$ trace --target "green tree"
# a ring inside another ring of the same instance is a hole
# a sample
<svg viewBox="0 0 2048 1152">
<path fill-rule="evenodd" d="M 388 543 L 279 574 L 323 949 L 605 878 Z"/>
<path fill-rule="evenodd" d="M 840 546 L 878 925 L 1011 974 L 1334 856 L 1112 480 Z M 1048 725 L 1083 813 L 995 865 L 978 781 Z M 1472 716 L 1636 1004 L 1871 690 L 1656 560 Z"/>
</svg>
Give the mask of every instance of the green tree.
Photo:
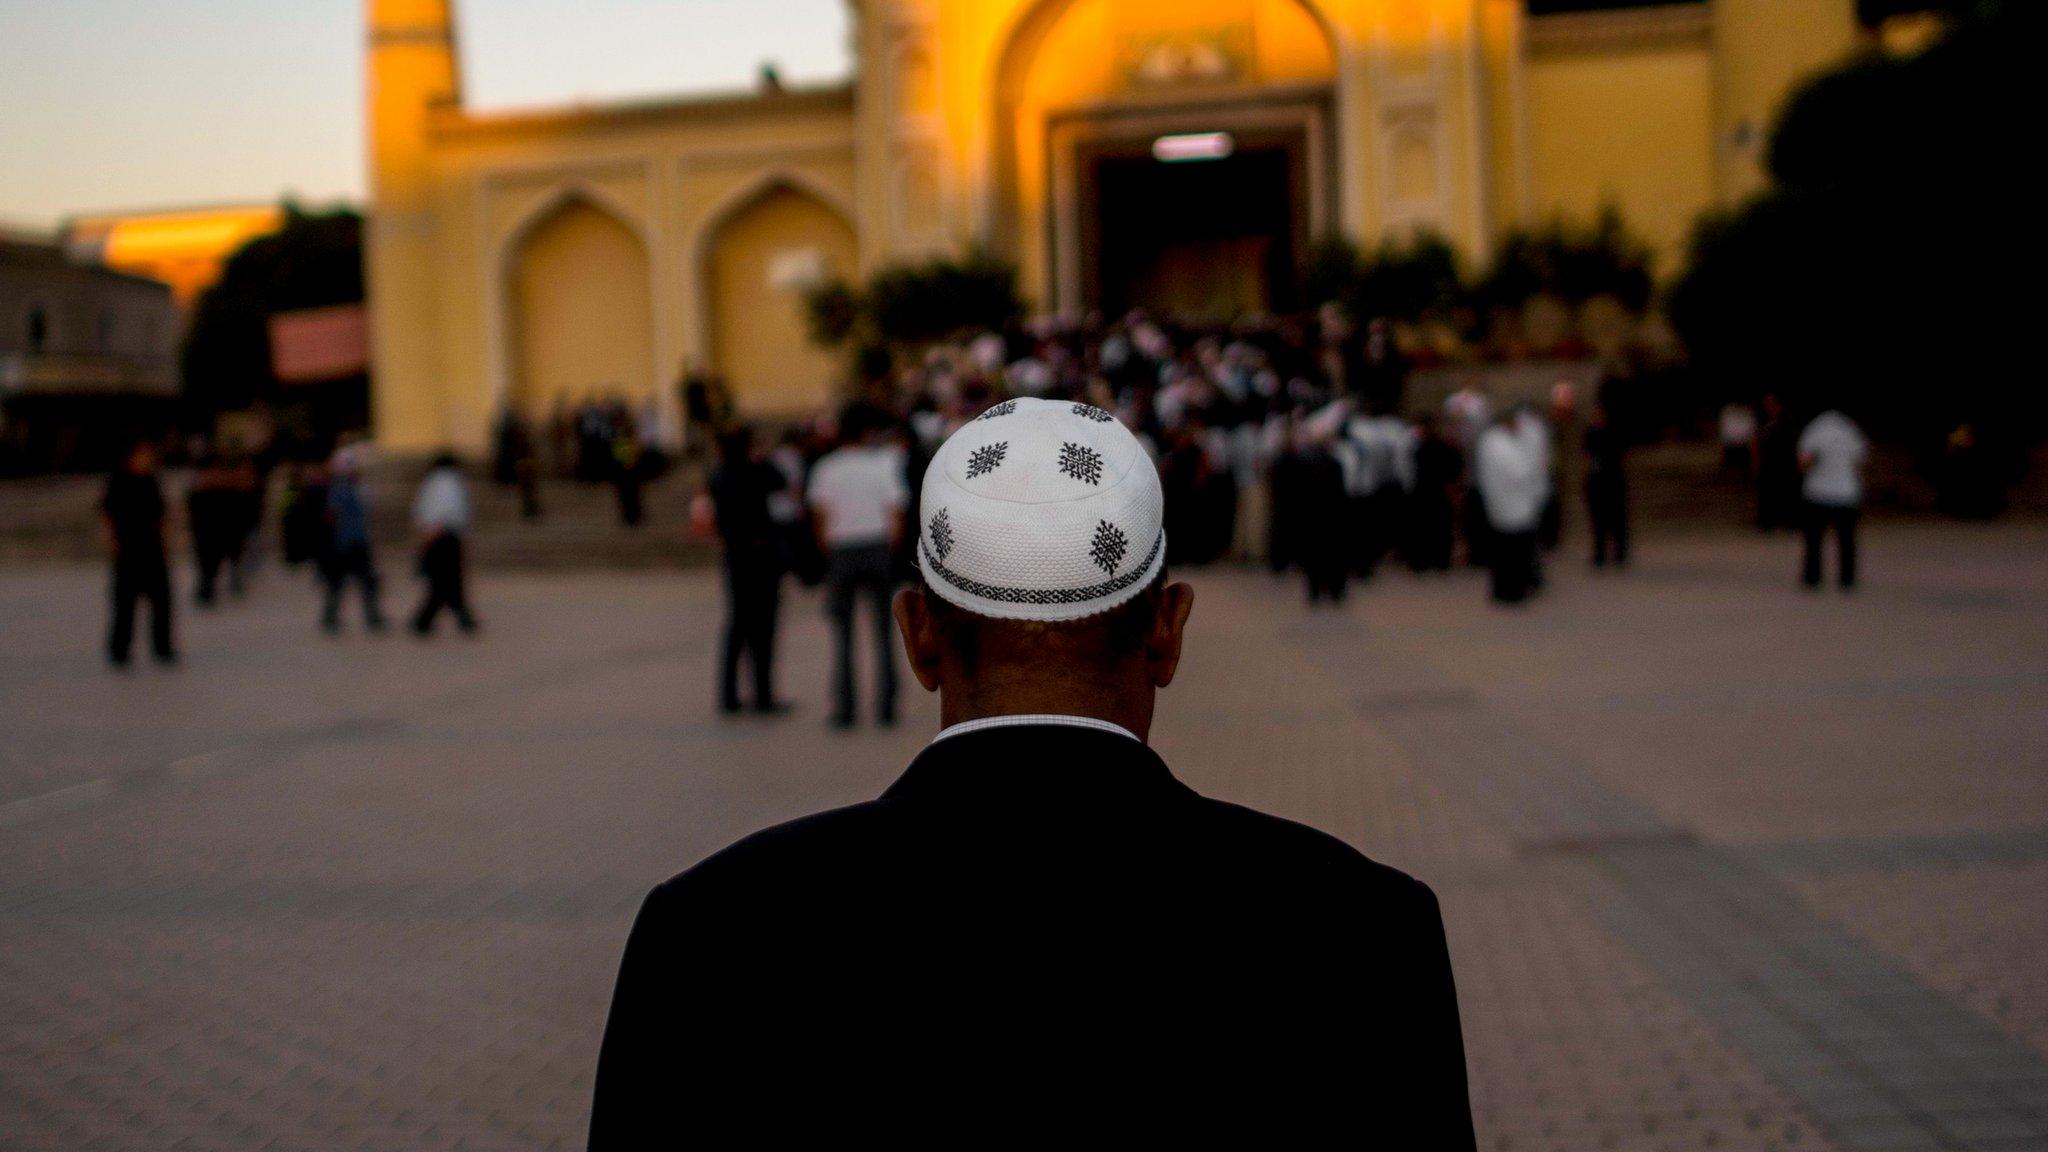
<svg viewBox="0 0 2048 1152">
<path fill-rule="evenodd" d="M 1672 291 L 1670 315 L 1694 365 L 1723 395 L 1750 396 L 1771 389 L 1806 410 L 1842 403 L 1887 436 L 1931 449 L 1966 421 L 1983 437 L 2002 437 L 2007 455 L 2043 431 L 2042 389 L 2028 364 L 2031 307 L 2039 299 L 2043 234 L 2026 111 L 2040 104 L 2036 57 L 2048 25 L 2040 4 L 1962 3 L 1948 34 L 1914 57 L 1866 55 L 1811 80 L 1786 104 L 1769 142 L 1770 189 L 1739 209 L 1703 219 L 1692 238 L 1686 270 Z"/>
<path fill-rule="evenodd" d="M 966 332 L 1003 328 L 1023 315 L 1023 303 L 1016 289 L 1016 269 L 978 250 L 959 260 L 935 258 L 920 263 L 891 265 L 878 270 L 860 287 L 836 279 L 816 286 L 805 297 L 811 339 L 827 347 L 915 347 Z"/>
<path fill-rule="evenodd" d="M 1317 304 L 1337 302 L 1356 318 L 1383 317 L 1410 322 L 1449 314 L 1464 303 L 1467 295 L 1455 248 L 1439 234 L 1423 231 L 1404 241 L 1386 241 L 1368 253 L 1344 236 L 1329 237 L 1312 248 L 1303 264 L 1303 282 L 1309 300 Z"/>
<path fill-rule="evenodd" d="M 202 415 L 284 400 L 271 369 L 268 323 L 272 313 L 363 301 L 362 217 L 349 209 L 309 215 L 289 203 L 281 230 L 248 242 L 227 261 L 220 280 L 200 297 L 182 351 L 182 382 L 187 404 Z"/>
<path fill-rule="evenodd" d="M 1475 301 L 1481 309 L 1517 308 L 1536 295 L 1548 293 L 1576 305 L 1597 296 L 1612 295 L 1630 311 L 1639 314 L 1647 308 L 1654 291 L 1651 248 L 1627 228 L 1617 207 L 1604 206 L 1589 226 L 1557 217 L 1538 227 L 1513 229 L 1504 234 L 1495 249 L 1488 273 L 1474 288 Z"/>
</svg>

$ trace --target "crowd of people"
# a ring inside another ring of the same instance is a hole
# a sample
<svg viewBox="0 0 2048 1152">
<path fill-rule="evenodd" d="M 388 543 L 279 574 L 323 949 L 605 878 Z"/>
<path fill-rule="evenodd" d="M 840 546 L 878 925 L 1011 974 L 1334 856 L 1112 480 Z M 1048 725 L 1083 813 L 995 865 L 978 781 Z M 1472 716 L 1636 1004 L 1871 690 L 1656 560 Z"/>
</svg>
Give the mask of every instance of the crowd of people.
<svg viewBox="0 0 2048 1152">
<path fill-rule="evenodd" d="M 691 414 L 714 434 L 715 462 L 692 514 L 698 532 L 721 539 L 728 613 L 718 657 L 718 699 L 724 711 L 783 712 L 773 674 L 783 581 L 823 587 L 835 639 L 832 722 L 848 727 L 857 721 L 856 617 L 871 615 L 876 677 L 873 719 L 894 722 L 896 683 L 887 623 L 889 591 L 913 577 L 917 495 L 930 454 L 957 428 L 1017 396 L 1084 402 L 1124 423 L 1153 458 L 1163 485 L 1168 563 L 1181 566 L 1230 559 L 1298 573 L 1310 605 L 1333 604 L 1391 563 L 1428 575 L 1464 564 L 1488 571 L 1490 596 L 1503 604 L 1523 603 L 1544 586 L 1544 558 L 1560 541 L 1567 475 L 1581 482 L 1593 566 L 1625 566 L 1630 560 L 1628 436 L 1601 395 L 1584 404 L 1565 383 L 1537 402 L 1508 402 L 1470 381 L 1427 411 L 1405 402 L 1407 367 L 1386 324 L 1355 326 L 1328 309 L 1305 321 L 1226 326 L 1177 323 L 1136 314 L 1102 327 L 1043 321 L 932 348 L 914 362 L 865 372 L 854 404 L 762 439 L 699 389 Z M 1732 405 L 1720 423 L 1728 464 L 1755 476 L 1761 527 L 1797 526 L 1807 538 L 1802 581 L 1818 586 L 1824 538 L 1836 537 L 1842 587 L 1856 581 L 1856 522 L 1867 443 L 1839 410 L 1800 423 L 1769 396 L 1758 411 Z M 543 475 L 615 485 L 623 524 L 641 523 L 640 486 L 668 466 L 658 405 L 595 399 L 561 407 L 539 435 L 509 412 L 498 425 L 493 475 L 520 490 L 523 515 L 538 516 Z M 367 629 L 385 627 L 361 447 L 344 445 L 328 462 L 286 467 L 281 551 L 287 563 L 310 563 L 326 588 L 320 626 L 337 632 L 348 591 L 358 592 Z M 115 541 L 115 618 L 109 656 L 125 663 L 137 604 L 151 603 L 168 653 L 170 609 L 153 454 L 145 445 L 108 487 L 104 510 Z M 189 500 L 200 604 L 212 604 L 220 578 L 238 594 L 263 515 L 265 476 L 245 454 L 201 452 Z M 443 610 L 474 629 L 461 569 L 470 509 L 455 458 L 444 456 L 428 474 L 413 508 L 427 593 L 411 623 L 425 633 Z M 1576 436 L 1576 467 L 1561 461 L 1561 435 Z"/>
<path fill-rule="evenodd" d="M 788 574 L 825 587 L 836 640 L 833 723 L 854 724 L 854 618 L 859 604 L 873 604 L 879 649 L 877 721 L 893 720 L 894 671 L 886 655 L 886 587 L 912 578 L 917 495 L 931 452 L 963 424 L 1018 395 L 1070 400 L 1104 410 L 1132 430 L 1153 457 L 1163 482 L 1168 562 L 1182 566 L 1224 559 L 1264 563 L 1276 574 L 1298 570 L 1310 605 L 1340 602 L 1351 584 L 1395 562 L 1424 575 L 1466 564 L 1488 571 L 1490 596 L 1504 605 L 1525 602 L 1544 586 L 1544 556 L 1557 548 L 1568 501 L 1583 500 L 1592 567 L 1624 567 L 1630 562 L 1629 437 L 1604 394 L 1583 398 L 1562 382 L 1547 396 L 1515 403 L 1470 382 L 1426 412 L 1405 401 L 1406 366 L 1385 324 L 1352 325 L 1327 309 L 1306 322 L 1227 326 L 1172 323 L 1136 314 L 1101 328 L 1044 321 L 933 348 L 916 362 L 867 373 L 857 403 L 760 444 L 745 426 L 724 422 L 716 466 L 698 512 L 699 528 L 723 537 L 730 613 L 719 659 L 719 702 L 728 713 L 742 711 L 741 665 L 751 664 L 754 709 L 779 712 L 772 667 L 781 582 Z M 1835 409 L 1799 424 L 1769 398 L 1743 457 L 1756 463 L 1760 522 L 1799 528 L 1808 540 L 1801 580 L 1815 587 L 1825 535 L 1838 540 L 1842 586 L 1855 584 L 1855 519 L 1867 446 L 1852 420 Z M 1570 434 L 1579 457 L 1567 468 L 1557 442 Z"/>
<path fill-rule="evenodd" d="M 934 348 L 916 363 L 868 375 L 857 402 L 761 445 L 744 425 L 727 422 L 718 438 L 718 458 L 697 512 L 700 530 L 722 537 L 729 615 L 719 660 L 719 699 L 724 711 L 781 711 L 773 676 L 775 624 L 785 575 L 824 586 L 835 635 L 834 724 L 856 722 L 854 617 L 865 603 L 875 618 L 878 723 L 894 720 L 895 671 L 886 651 L 888 589 L 912 577 L 917 495 L 930 454 L 959 427 L 1018 396 L 1071 400 L 1105 412 L 1133 431 L 1155 462 L 1163 484 L 1168 563 L 1185 566 L 1225 559 L 1263 562 L 1276 574 L 1298 569 L 1310 604 L 1341 601 L 1350 583 L 1396 561 L 1419 573 L 1445 572 L 1461 561 L 1490 568 L 1495 598 L 1516 603 L 1541 586 L 1540 546 L 1556 544 L 1559 519 L 1553 425 L 1573 403 L 1568 393 L 1551 398 L 1555 411 L 1496 403 L 1478 386 L 1461 389 L 1437 412 L 1413 420 L 1402 413 L 1406 368 L 1385 324 L 1354 327 L 1329 311 L 1305 325 L 1203 326 L 1159 322 L 1141 315 L 1095 330 L 1046 322 Z M 1598 460 L 1587 481 L 1599 532 L 1595 563 L 1627 563 L 1625 440 L 1596 404 L 1585 447 Z M 741 664 L 751 665 L 752 704 L 741 699 Z"/>
<path fill-rule="evenodd" d="M 279 521 L 279 552 L 287 568 L 310 567 L 325 590 L 319 624 L 330 635 L 340 632 L 343 601 L 351 586 L 360 594 L 363 627 L 374 634 L 384 631 L 371 496 L 363 475 L 363 446 L 344 444 L 326 462 L 286 464 Z M 137 615 L 149 611 L 151 652 L 159 664 L 174 665 L 178 658 L 167 533 L 168 513 L 157 445 L 146 438 L 136 442 L 106 484 L 99 507 L 112 568 L 112 604 L 106 656 L 117 669 L 130 664 Z M 224 576 L 230 597 L 244 596 L 260 543 L 269 477 L 257 458 L 231 448 L 217 451 L 203 444 L 194 451 L 195 470 L 187 496 L 187 520 L 195 569 L 195 603 L 204 610 L 218 603 L 217 585 Z M 411 512 L 420 574 L 427 587 L 409 626 L 417 636 L 431 636 L 440 613 L 449 612 L 463 632 L 474 633 L 479 626 L 467 602 L 463 544 L 472 518 L 467 485 L 455 456 L 445 453 L 434 459 L 419 487 Z"/>
<path fill-rule="evenodd" d="M 662 405 L 649 401 L 636 406 L 617 395 L 593 394 L 578 403 L 560 399 L 539 429 L 510 407 L 500 415 L 494 436 L 492 471 L 495 481 L 519 490 L 522 517 L 531 520 L 543 517 L 539 482 L 546 476 L 612 485 L 616 493 L 620 523 L 635 528 L 644 521 L 643 491 L 646 484 L 661 475 L 669 466 L 664 446 L 676 438 Z"/>
</svg>

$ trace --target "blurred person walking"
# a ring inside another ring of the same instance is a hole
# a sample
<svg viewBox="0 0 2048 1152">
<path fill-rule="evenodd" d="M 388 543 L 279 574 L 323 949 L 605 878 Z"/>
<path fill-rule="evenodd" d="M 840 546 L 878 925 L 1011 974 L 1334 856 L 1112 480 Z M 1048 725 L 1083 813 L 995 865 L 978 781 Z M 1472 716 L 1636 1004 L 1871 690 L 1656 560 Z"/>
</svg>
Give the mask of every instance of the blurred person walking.
<svg viewBox="0 0 2048 1152">
<path fill-rule="evenodd" d="M 593 1152 L 665 1146 L 751 1124 L 803 1100 L 785 1128 L 831 1127 L 838 1143 L 875 1131 L 900 1144 L 997 1118 L 1050 1132 L 1274 1129 L 1360 1134 L 1374 1148 L 1469 1152 L 1475 1147 L 1456 991 L 1438 900 L 1426 886 L 1318 830 L 1197 795 L 1151 749 L 1158 692 L 1175 682 L 1195 590 L 1165 577 L 1161 480 L 1136 437 L 1062 402 L 1022 400 L 998 418 L 968 424 L 941 447 L 926 477 L 918 552 L 923 582 L 896 595 L 894 616 L 919 685 L 938 694 L 941 730 L 880 798 L 757 832 L 652 890 L 626 942 L 597 1065 L 589 1144 Z"/>
<path fill-rule="evenodd" d="M 856 604 L 864 599 L 872 609 L 877 665 L 876 721 L 885 726 L 894 724 L 897 684 L 888 606 L 894 587 L 892 557 L 901 540 L 908 495 L 901 450 L 889 442 L 890 422 L 885 412 L 863 402 L 846 408 L 839 423 L 843 446 L 819 459 L 811 471 L 806 490 L 820 547 L 825 554 L 828 611 L 834 625 L 833 726 L 850 729 L 857 717 L 853 639 Z"/>
<path fill-rule="evenodd" d="M 323 465 L 295 462 L 287 465 L 280 521 L 281 553 L 286 565 L 295 565 L 309 561 L 323 562 L 329 535 L 327 520 L 328 473 Z"/>
<path fill-rule="evenodd" d="M 1593 539 L 1592 564 L 1597 567 L 1607 565 L 1611 554 L 1615 565 L 1626 566 L 1629 558 L 1629 521 L 1626 474 L 1627 441 L 1621 430 L 1616 427 L 1604 402 L 1597 401 L 1582 439 L 1587 461 L 1585 491 Z"/>
<path fill-rule="evenodd" d="M 1441 425 L 1434 417 L 1426 414 L 1421 418 L 1414 458 L 1414 489 L 1408 504 L 1408 527 L 1403 551 L 1413 572 L 1449 571 L 1455 542 L 1455 493 L 1464 473 L 1464 458 L 1458 447 L 1444 435 Z"/>
<path fill-rule="evenodd" d="M 788 485 L 778 467 L 753 455 L 751 430 L 743 425 L 725 431 L 719 441 L 719 462 L 707 481 L 717 532 L 721 539 L 727 597 L 719 673 L 719 708 L 728 715 L 742 711 L 739 669 L 743 654 L 751 666 L 754 710 L 767 715 L 788 710 L 777 698 L 773 687 L 776 632 L 784 564 L 779 529 L 770 504 Z"/>
<path fill-rule="evenodd" d="M 218 578 L 224 568 L 230 593 L 239 597 L 244 591 L 247 554 L 252 538 L 260 525 L 262 478 L 254 463 L 233 444 L 221 450 L 204 450 L 195 483 L 186 499 L 198 578 L 194 601 L 204 607 L 215 603 Z"/>
<path fill-rule="evenodd" d="M 1354 454 L 1353 478 L 1355 517 L 1356 573 L 1363 579 L 1371 579 L 1381 562 L 1400 545 L 1407 520 L 1407 499 L 1414 480 L 1414 437 L 1407 422 L 1394 415 L 1381 413 L 1349 421 L 1346 439 Z"/>
<path fill-rule="evenodd" d="M 322 630 L 331 635 L 339 632 L 341 603 L 346 585 L 353 580 L 361 589 L 364 623 L 371 632 L 380 632 L 386 627 L 379 599 L 379 579 L 373 556 L 370 500 L 362 478 L 362 464 L 359 450 L 346 446 L 334 453 L 325 490 L 325 537 L 318 551 L 320 570 L 326 589 L 321 621 Z"/>
<path fill-rule="evenodd" d="M 241 592 L 241 575 L 230 557 L 239 552 L 241 510 L 236 495 L 237 482 L 231 462 L 209 445 L 199 449 L 195 477 L 186 497 L 188 528 L 191 536 L 196 580 L 194 603 L 207 608 L 215 602 L 220 569 L 226 564 L 231 590 Z"/>
<path fill-rule="evenodd" d="M 1839 587 L 1845 591 L 1854 588 L 1857 577 L 1857 523 L 1863 496 L 1862 470 L 1868 455 L 1868 443 L 1856 423 L 1838 409 L 1829 409 L 1808 423 L 1797 441 L 1797 460 L 1801 475 L 1803 550 L 1802 585 L 1816 590 L 1822 583 L 1824 537 L 1831 531 L 1836 537 Z"/>
<path fill-rule="evenodd" d="M 773 523 L 782 570 L 796 577 L 804 587 L 817 587 L 824 579 L 824 558 L 804 494 L 805 479 L 809 464 L 805 449 L 805 433 L 800 427 L 786 430 L 775 447 L 766 455 L 766 461 L 780 476 L 782 485 L 768 496 L 769 515 Z"/>
<path fill-rule="evenodd" d="M 156 447 L 146 439 L 134 442 L 121 466 L 110 475 L 99 504 L 111 562 L 111 623 L 106 654 L 114 668 L 125 668 L 129 665 L 138 602 L 149 601 L 152 653 L 159 664 L 170 665 L 178 660 L 173 641 L 173 608 L 163 526 L 166 509 L 159 478 Z"/>
<path fill-rule="evenodd" d="M 1276 576 L 1302 559 L 1301 552 L 1306 533 L 1301 514 L 1304 488 L 1309 476 L 1302 455 L 1301 432 L 1298 415 L 1290 412 L 1272 418 L 1266 430 L 1270 463 L 1267 469 L 1267 566 Z"/>
<path fill-rule="evenodd" d="M 466 596 L 463 547 L 471 518 L 471 506 L 466 484 L 454 454 L 443 451 L 434 460 L 419 489 L 412 510 L 412 518 L 420 543 L 419 571 L 428 584 L 424 598 L 411 621 L 412 632 L 422 637 L 430 635 L 442 609 L 450 611 L 463 633 L 473 633 L 478 629 Z"/>
<path fill-rule="evenodd" d="M 1476 485 L 1483 502 L 1490 538 L 1487 550 L 1491 580 L 1491 598 L 1500 603 L 1519 603 L 1534 589 L 1538 560 L 1538 532 L 1549 487 L 1547 469 L 1534 441 L 1521 429 L 1519 411 L 1508 409 L 1479 438 L 1474 470 Z"/>
</svg>

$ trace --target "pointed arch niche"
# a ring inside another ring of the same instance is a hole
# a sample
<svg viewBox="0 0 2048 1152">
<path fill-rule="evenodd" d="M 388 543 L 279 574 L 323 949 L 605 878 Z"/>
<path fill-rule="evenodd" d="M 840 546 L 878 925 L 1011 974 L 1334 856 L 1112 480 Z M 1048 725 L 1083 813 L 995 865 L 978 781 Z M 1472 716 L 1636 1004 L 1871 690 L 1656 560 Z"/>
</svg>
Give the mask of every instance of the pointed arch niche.
<svg viewBox="0 0 2048 1152">
<path fill-rule="evenodd" d="M 511 234 L 502 251 L 501 266 L 505 307 L 507 380 L 500 402 L 532 420 L 547 416 L 557 405 L 597 394 L 618 396 L 635 405 L 657 395 L 651 290 L 651 256 L 646 238 L 630 217 L 586 188 L 565 189 L 546 200 Z"/>
<path fill-rule="evenodd" d="M 836 352 L 815 346 L 809 339 L 804 298 L 807 287 L 832 278 L 852 278 L 858 273 L 858 246 L 848 204 L 808 181 L 782 172 L 751 182 L 711 212 L 693 253 L 701 303 L 700 344 L 712 372 L 724 380 L 741 412 L 751 418 L 811 415 L 831 400 L 844 363 Z"/>
</svg>

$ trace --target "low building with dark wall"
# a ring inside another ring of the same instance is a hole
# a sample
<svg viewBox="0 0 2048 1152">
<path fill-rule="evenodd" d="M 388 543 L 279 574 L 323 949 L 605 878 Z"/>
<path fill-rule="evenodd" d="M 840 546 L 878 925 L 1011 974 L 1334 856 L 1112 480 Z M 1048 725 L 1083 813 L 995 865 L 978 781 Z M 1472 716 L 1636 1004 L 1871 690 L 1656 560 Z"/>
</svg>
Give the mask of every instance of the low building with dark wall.
<svg viewBox="0 0 2048 1152">
<path fill-rule="evenodd" d="M 57 243 L 34 235 L 0 232 L 0 472 L 13 474 L 57 470 L 93 470 L 110 466 L 128 440 L 138 434 L 159 434 L 170 430 L 178 411 L 177 353 L 182 318 L 167 284 L 71 260 Z"/>
</svg>

